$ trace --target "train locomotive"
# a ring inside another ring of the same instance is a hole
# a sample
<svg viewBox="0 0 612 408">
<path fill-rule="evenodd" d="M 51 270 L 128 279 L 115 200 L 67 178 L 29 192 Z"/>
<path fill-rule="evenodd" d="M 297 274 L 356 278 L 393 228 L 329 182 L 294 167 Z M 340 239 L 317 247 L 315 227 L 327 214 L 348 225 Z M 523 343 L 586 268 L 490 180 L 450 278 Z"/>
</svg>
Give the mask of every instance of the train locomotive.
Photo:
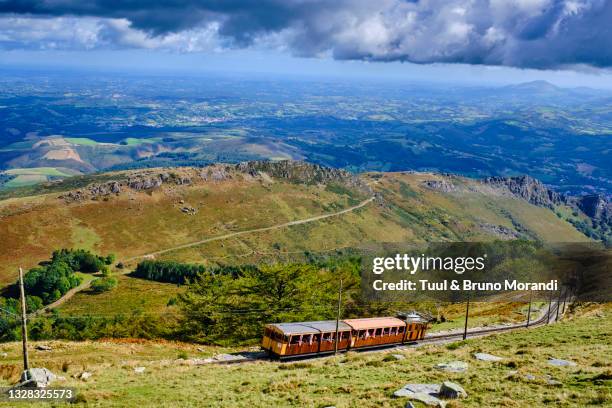
<svg viewBox="0 0 612 408">
<path fill-rule="evenodd" d="M 428 326 L 428 321 L 417 315 L 410 315 L 402 319 L 395 317 L 384 317 L 349 319 L 343 319 L 338 322 L 338 351 L 344 351 L 402 344 L 412 342 L 423 339 Z M 282 359 L 299 356 L 310 356 L 328 354 L 336 351 L 336 320 L 266 324 L 261 347 L 271 355 Z"/>
</svg>

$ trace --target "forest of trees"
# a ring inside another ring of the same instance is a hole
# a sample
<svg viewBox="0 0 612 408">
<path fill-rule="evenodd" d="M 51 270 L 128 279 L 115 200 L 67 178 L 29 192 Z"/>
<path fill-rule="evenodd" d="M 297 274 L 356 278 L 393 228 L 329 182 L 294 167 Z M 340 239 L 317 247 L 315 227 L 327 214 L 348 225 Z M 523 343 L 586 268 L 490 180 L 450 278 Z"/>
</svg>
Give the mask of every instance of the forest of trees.
<svg viewBox="0 0 612 408">
<path fill-rule="evenodd" d="M 144 279 L 156 281 L 180 284 L 184 284 L 196 278 L 197 276 L 205 271 L 205 267 L 202 265 L 180 263 L 172 261 L 162 261 L 146 260 L 139 263 L 132 275 Z"/>
</svg>

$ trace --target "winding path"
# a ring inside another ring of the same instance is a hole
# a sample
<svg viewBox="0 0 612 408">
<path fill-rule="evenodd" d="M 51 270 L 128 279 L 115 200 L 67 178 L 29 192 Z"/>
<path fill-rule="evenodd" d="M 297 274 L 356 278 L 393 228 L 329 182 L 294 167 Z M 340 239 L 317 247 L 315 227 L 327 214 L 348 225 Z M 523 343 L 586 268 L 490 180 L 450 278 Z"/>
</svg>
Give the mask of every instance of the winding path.
<svg viewBox="0 0 612 408">
<path fill-rule="evenodd" d="M 247 234 L 262 232 L 318 221 L 329 218 L 339 216 L 346 213 L 354 211 L 365 206 L 374 200 L 376 197 L 371 197 L 356 205 L 334 213 L 325 214 L 288 222 L 271 226 L 247 230 L 239 231 L 218 236 L 212 237 L 189 243 L 133 257 L 126 259 L 125 262 L 127 262 L 142 258 L 150 257 L 182 249 L 198 246 L 202 244 L 219 240 L 223 240 Z"/>
</svg>

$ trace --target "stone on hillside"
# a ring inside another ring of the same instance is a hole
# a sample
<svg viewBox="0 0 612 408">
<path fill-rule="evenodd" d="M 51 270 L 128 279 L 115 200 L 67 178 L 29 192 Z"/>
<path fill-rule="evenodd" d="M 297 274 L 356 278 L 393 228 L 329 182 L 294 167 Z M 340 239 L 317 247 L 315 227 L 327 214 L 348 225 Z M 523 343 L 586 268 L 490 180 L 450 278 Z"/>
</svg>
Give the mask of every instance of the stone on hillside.
<svg viewBox="0 0 612 408">
<path fill-rule="evenodd" d="M 1 352 L 0 355 L 1 358 L 6 358 L 8 355 L 9 354 L 5 352 Z"/>
<path fill-rule="evenodd" d="M 75 377 L 81 380 L 85 381 L 88 379 L 92 376 L 92 373 L 90 372 L 84 371 L 82 372 Z"/>
<path fill-rule="evenodd" d="M 407 384 L 402 388 L 394 392 L 393 397 L 407 397 L 417 393 L 429 394 L 433 396 L 437 396 L 440 390 L 440 385 L 436 384 L 429 384 L 416 383 L 412 384 Z"/>
<path fill-rule="evenodd" d="M 553 386 L 561 386 L 563 385 L 562 382 L 553 379 L 549 377 L 548 379 L 547 377 L 547 384 Z"/>
<path fill-rule="evenodd" d="M 46 345 L 38 345 L 35 347 L 37 350 L 46 351 L 50 351 L 53 349 L 50 346 Z"/>
<path fill-rule="evenodd" d="M 413 402 L 408 402 L 405 407 L 406 408 L 415 408 L 415 406 L 411 403 Z"/>
<path fill-rule="evenodd" d="M 490 361 L 494 362 L 503 360 L 503 358 L 498 356 L 493 355 L 486 353 L 474 353 L 474 358 L 475 358 L 482 361 Z"/>
<path fill-rule="evenodd" d="M 534 375 L 530 374 L 526 374 L 524 377 L 525 380 L 532 381 L 536 379 L 536 377 Z"/>
<path fill-rule="evenodd" d="M 443 401 L 436 397 L 429 394 L 423 393 L 415 393 L 408 397 L 413 400 L 419 401 L 428 406 L 442 408 L 446 407 L 446 402 Z"/>
<path fill-rule="evenodd" d="M 19 387 L 31 387 L 44 388 L 48 386 L 58 377 L 49 370 L 45 368 L 32 368 L 24 372 L 21 375 Z"/>
<path fill-rule="evenodd" d="M 460 398 L 464 398 L 468 396 L 466 392 L 461 385 L 450 381 L 446 381 L 441 384 L 439 395 L 442 397 L 453 399 Z"/>
<path fill-rule="evenodd" d="M 390 354 L 385 358 L 396 360 L 404 360 L 405 358 L 406 357 L 402 354 Z"/>
<path fill-rule="evenodd" d="M 466 372 L 468 369 L 468 365 L 466 362 L 460 361 L 451 361 L 453 362 L 444 363 L 440 363 L 434 366 L 437 369 L 449 372 L 453 372 L 458 373 Z"/>
<path fill-rule="evenodd" d="M 141 374 L 145 372 L 146 368 L 141 366 L 142 367 L 136 367 L 134 368 L 134 372 L 138 374 Z"/>
<path fill-rule="evenodd" d="M 561 359 L 559 359 L 552 358 L 548 360 L 548 363 L 551 365 L 561 367 L 574 366 L 578 365 L 575 362 Z"/>
</svg>

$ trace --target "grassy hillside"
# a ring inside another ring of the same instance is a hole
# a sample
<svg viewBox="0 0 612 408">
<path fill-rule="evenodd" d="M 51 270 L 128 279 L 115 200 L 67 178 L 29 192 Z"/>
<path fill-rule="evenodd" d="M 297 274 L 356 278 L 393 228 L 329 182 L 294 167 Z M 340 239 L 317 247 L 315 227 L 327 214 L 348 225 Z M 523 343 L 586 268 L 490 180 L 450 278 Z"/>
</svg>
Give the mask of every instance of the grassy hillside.
<svg viewBox="0 0 612 408">
<path fill-rule="evenodd" d="M 468 398 L 449 403 L 448 407 L 515 406 L 603 406 L 611 402 L 612 374 L 606 359 L 612 351 L 609 338 L 612 327 L 611 306 L 584 305 L 577 308 L 562 322 L 548 326 L 476 339 L 449 345 L 430 345 L 398 352 L 406 357 L 402 360 L 387 359 L 388 352 L 342 354 L 336 357 L 293 363 L 261 362 L 228 366 L 192 365 L 188 359 L 203 358 L 228 350 L 177 343 L 141 341 L 135 342 L 50 342 L 53 351 L 31 351 L 31 359 L 35 366 L 45 366 L 67 378 L 55 384 L 77 387 L 79 405 L 130 407 L 146 406 L 153 400 L 174 406 L 255 407 L 285 406 L 390 407 L 404 407 L 407 400 L 393 398 L 391 393 L 408 383 L 439 383 L 448 380 L 461 384 L 468 393 Z M 0 370 L 0 385 L 9 385 L 19 375 L 20 343 L 0 345 L 0 352 L 7 352 Z M 455 360 L 469 362 L 469 370 L 464 373 L 448 373 L 432 368 L 435 364 Z M 485 352 L 504 357 L 501 362 L 476 361 L 471 355 L 476 352 Z M 555 367 L 548 364 L 548 358 L 559 358 L 573 361 L 577 366 Z M 87 381 L 72 378 L 85 370 L 93 374 Z M 146 368 L 143 374 L 137 374 L 133 369 L 138 366 Z M 548 384 L 548 376 L 559 383 L 555 385 Z"/>
<path fill-rule="evenodd" d="M 47 258 L 52 250 L 63 247 L 76 247 L 90 249 L 98 253 L 114 253 L 120 261 L 230 233 L 272 226 L 316 216 L 334 213 L 353 206 L 372 195 L 362 188 L 357 190 L 350 185 L 304 183 L 298 180 L 237 172 L 218 181 L 202 178 L 203 170 L 185 168 L 172 171 L 177 181 L 186 176 L 191 180 L 189 185 L 167 182 L 154 189 L 137 189 L 122 187 L 121 192 L 71 200 L 62 189 L 87 193 L 87 187 L 72 180 L 53 185 L 53 192 L 32 196 L 9 198 L 0 201 L 0 283 L 5 284 L 15 280 L 17 266 L 28 268 Z M 376 194 L 377 200 L 363 207 L 341 215 L 311 222 L 209 242 L 161 254 L 159 258 L 208 263 L 241 263 L 298 256 L 306 251 L 325 251 L 365 245 L 369 242 L 464 241 L 503 239 L 518 236 L 549 241 L 584 241 L 586 237 L 551 211 L 482 187 L 472 180 L 431 174 L 377 173 L 361 176 Z M 125 172 L 102 175 L 89 179 L 101 182 L 148 177 L 168 170 L 154 169 L 147 171 Z M 446 180 L 454 186 L 451 192 L 430 188 L 425 184 L 433 180 Z M 134 266 L 136 259 L 127 265 Z"/>
</svg>

